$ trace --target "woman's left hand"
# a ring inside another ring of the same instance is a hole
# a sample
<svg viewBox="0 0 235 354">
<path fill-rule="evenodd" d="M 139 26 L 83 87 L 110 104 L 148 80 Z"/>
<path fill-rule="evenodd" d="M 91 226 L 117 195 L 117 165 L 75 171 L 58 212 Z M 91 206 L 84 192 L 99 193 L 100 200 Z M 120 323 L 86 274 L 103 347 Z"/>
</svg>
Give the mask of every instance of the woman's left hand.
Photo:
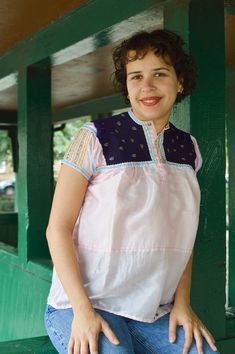
<svg viewBox="0 0 235 354">
<path fill-rule="evenodd" d="M 189 352 L 193 339 L 195 339 L 197 348 L 198 354 L 203 354 L 203 336 L 213 351 L 217 351 L 214 338 L 193 311 L 189 305 L 183 305 L 175 304 L 172 310 L 170 315 L 169 330 L 169 341 L 173 343 L 176 339 L 176 332 L 177 326 L 183 326 L 185 333 L 185 341 L 183 349 L 183 354 L 187 354 Z"/>
</svg>

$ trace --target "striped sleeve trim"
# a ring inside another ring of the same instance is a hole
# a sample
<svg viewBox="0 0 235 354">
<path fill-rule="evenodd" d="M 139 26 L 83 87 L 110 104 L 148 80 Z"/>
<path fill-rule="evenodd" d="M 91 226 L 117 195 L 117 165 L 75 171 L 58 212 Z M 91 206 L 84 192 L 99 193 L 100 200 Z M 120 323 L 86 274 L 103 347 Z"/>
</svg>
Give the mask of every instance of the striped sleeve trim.
<svg viewBox="0 0 235 354">
<path fill-rule="evenodd" d="M 71 167 L 78 171 L 89 181 L 91 177 L 92 176 L 88 174 L 86 170 L 78 166 L 71 162 L 64 159 L 61 162 L 61 163 Z"/>
<path fill-rule="evenodd" d="M 86 172 L 87 177 L 91 177 L 88 171 L 87 172 L 85 166 L 90 166 L 90 162 L 86 161 L 89 159 L 88 153 L 89 155 L 89 146 L 93 135 L 90 130 L 82 128 L 78 131 L 78 132 L 75 138 L 69 147 L 64 157 L 62 162 L 74 167 L 81 171 Z"/>
</svg>

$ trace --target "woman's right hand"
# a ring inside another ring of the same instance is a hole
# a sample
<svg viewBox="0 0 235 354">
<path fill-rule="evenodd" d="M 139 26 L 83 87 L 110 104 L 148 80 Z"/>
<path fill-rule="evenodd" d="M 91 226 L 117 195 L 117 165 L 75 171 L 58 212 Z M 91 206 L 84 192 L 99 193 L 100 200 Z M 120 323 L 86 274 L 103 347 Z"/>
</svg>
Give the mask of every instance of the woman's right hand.
<svg viewBox="0 0 235 354">
<path fill-rule="evenodd" d="M 74 318 L 72 323 L 71 334 L 68 346 L 68 354 L 98 354 L 98 343 L 100 331 L 104 333 L 104 334 L 112 344 L 117 345 L 119 344 L 119 341 L 114 333 L 111 329 L 108 324 L 100 315 L 96 313 L 94 309 L 88 309 L 81 311 L 77 316 L 75 313 Z"/>
</svg>

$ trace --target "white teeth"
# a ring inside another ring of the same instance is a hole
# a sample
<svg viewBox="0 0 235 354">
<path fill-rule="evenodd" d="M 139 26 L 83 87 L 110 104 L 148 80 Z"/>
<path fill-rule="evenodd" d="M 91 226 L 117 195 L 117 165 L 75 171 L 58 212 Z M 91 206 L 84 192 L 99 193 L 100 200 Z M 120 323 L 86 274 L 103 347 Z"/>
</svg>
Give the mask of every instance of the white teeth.
<svg viewBox="0 0 235 354">
<path fill-rule="evenodd" d="M 149 103 L 153 103 L 157 101 L 155 100 L 144 100 L 143 102 Z"/>
</svg>

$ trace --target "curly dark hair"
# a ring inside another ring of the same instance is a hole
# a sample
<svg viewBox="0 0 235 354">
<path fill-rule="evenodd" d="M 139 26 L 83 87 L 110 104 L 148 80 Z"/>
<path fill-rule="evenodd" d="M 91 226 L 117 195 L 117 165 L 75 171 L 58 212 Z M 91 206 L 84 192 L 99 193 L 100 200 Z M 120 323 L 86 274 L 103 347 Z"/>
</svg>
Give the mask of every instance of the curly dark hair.
<svg viewBox="0 0 235 354">
<path fill-rule="evenodd" d="M 126 73 L 126 64 L 130 61 L 143 58 L 149 50 L 153 50 L 156 55 L 162 57 L 166 63 L 174 67 L 177 77 L 183 88 L 182 93 L 178 93 L 175 103 L 182 101 L 187 96 L 191 94 L 196 85 L 197 71 L 195 63 L 192 57 L 183 50 L 184 42 L 180 36 L 173 32 L 168 30 L 162 30 L 158 29 L 151 32 L 143 31 L 136 33 L 130 38 L 124 41 L 113 50 L 113 60 L 115 69 L 114 73 L 114 84 L 117 89 L 122 92 L 126 103 L 130 102 L 127 97 L 128 95 L 126 83 L 127 74 Z M 129 51 L 135 51 L 137 55 L 129 57 L 128 55 Z"/>
</svg>

